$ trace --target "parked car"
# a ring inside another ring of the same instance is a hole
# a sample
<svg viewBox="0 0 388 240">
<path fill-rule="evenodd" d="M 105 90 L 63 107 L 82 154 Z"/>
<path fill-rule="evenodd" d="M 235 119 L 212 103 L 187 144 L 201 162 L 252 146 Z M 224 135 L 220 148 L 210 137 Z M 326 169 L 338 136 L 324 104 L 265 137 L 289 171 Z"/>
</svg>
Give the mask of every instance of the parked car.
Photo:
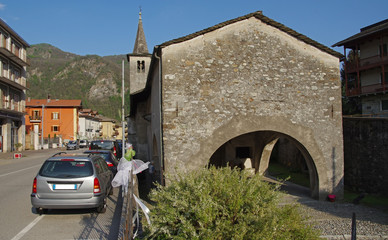
<svg viewBox="0 0 388 240">
<path fill-rule="evenodd" d="M 88 140 L 80 140 L 79 147 L 81 148 L 85 148 L 89 147 L 89 145 Z"/>
<path fill-rule="evenodd" d="M 89 154 L 101 156 L 106 162 L 108 166 L 108 167 L 115 175 L 117 172 L 118 161 L 117 159 L 110 150 L 88 150 L 83 152 L 86 154 Z"/>
<path fill-rule="evenodd" d="M 66 147 L 67 150 L 75 150 L 79 149 L 79 145 L 78 141 L 74 140 L 70 141 L 69 141 Z"/>
<path fill-rule="evenodd" d="M 113 178 L 113 174 L 109 169 L 105 161 L 101 156 L 85 154 L 70 154 L 63 152 L 54 155 L 45 161 L 33 181 L 31 200 L 32 206 L 36 209 L 38 213 L 42 213 L 47 209 L 69 209 L 92 208 L 96 208 L 97 212 L 102 213 L 106 212 L 106 200 L 109 194 L 113 194 L 113 189 L 111 183 Z"/>
<path fill-rule="evenodd" d="M 122 156 L 122 150 L 123 144 L 122 140 L 116 140 L 118 147 L 118 152 L 120 152 L 120 156 Z"/>
<path fill-rule="evenodd" d="M 89 150 L 108 150 L 112 151 L 112 152 L 117 159 L 120 159 L 122 154 L 123 153 L 118 150 L 120 149 L 117 142 L 114 140 L 93 140 L 95 141 L 91 141 L 89 146 Z"/>
</svg>

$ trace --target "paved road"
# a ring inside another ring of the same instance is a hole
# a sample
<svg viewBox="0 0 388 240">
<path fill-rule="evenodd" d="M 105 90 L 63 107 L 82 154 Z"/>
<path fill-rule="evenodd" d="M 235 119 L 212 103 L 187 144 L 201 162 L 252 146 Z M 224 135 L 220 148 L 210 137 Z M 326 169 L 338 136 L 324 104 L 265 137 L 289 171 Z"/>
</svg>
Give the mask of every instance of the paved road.
<svg viewBox="0 0 388 240">
<path fill-rule="evenodd" d="M 10 239 L 14 240 L 23 239 L 117 239 L 119 228 L 119 222 L 121 214 L 121 196 L 119 189 L 115 189 L 113 195 L 109 197 L 107 211 L 103 214 L 98 214 L 92 210 L 49 210 L 45 215 L 38 215 L 32 207 L 30 201 L 30 196 L 32 185 L 32 181 L 44 160 L 56 152 L 60 151 L 60 149 L 49 149 L 51 150 L 25 151 L 21 159 L 12 159 L 14 154 L 0 153 L 0 239 Z"/>
</svg>

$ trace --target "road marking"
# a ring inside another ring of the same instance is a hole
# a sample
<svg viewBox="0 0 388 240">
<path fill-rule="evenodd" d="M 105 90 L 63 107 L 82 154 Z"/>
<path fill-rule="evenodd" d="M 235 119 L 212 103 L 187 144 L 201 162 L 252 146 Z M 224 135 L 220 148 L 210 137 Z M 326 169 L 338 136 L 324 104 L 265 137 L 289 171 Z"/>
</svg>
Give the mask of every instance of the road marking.
<svg viewBox="0 0 388 240">
<path fill-rule="evenodd" d="M 36 165 L 26 168 L 22 169 L 12 172 L 11 172 L 4 174 L 0 175 L 0 177 L 6 176 L 12 174 L 27 170 L 33 168 L 38 167 L 36 166 L 41 166 L 41 164 L 37 165 Z"/>
<path fill-rule="evenodd" d="M 45 216 L 43 215 L 41 215 L 39 216 L 28 225 L 21 231 L 15 236 L 10 240 L 18 240 L 20 239 L 32 228 Z"/>
</svg>

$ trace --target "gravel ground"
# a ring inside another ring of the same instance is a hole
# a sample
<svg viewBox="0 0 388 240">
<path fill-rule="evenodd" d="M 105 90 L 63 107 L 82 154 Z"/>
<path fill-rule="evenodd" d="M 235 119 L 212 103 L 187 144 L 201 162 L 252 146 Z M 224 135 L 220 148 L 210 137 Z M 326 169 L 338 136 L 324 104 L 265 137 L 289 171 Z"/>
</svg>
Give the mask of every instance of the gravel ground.
<svg viewBox="0 0 388 240">
<path fill-rule="evenodd" d="M 379 209 L 367 207 L 363 205 L 358 205 L 340 202 L 318 201 L 309 197 L 309 189 L 288 183 L 284 190 L 288 192 L 283 198 L 282 204 L 297 203 L 300 205 L 300 210 L 303 215 L 306 216 L 306 221 L 312 224 L 321 231 L 323 239 L 334 240 L 341 239 L 351 239 L 352 217 L 353 213 L 355 213 L 356 219 L 356 233 L 357 239 L 374 239 L 378 240 L 383 239 L 388 240 L 388 212 Z"/>
</svg>

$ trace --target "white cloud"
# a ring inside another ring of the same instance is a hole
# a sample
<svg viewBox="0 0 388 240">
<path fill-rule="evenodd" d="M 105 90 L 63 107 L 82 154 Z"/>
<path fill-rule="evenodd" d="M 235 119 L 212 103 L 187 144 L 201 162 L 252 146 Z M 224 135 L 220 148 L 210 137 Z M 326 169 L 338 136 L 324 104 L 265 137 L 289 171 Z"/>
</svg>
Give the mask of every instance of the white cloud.
<svg viewBox="0 0 388 240">
<path fill-rule="evenodd" d="M 0 3 L 0 10 L 4 10 L 6 6 L 5 4 Z"/>
</svg>

